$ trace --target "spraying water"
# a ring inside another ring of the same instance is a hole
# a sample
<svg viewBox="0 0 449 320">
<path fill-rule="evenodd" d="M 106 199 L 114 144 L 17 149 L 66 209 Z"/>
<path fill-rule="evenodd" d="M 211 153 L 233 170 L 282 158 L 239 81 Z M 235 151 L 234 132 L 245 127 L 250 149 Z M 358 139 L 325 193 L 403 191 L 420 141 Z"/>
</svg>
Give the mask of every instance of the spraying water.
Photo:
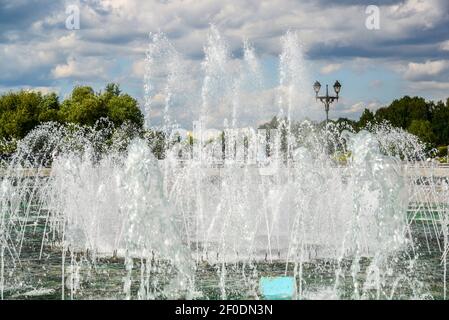
<svg viewBox="0 0 449 320">
<path fill-rule="evenodd" d="M 239 116 L 246 104 L 244 98 L 263 88 L 263 76 L 257 55 L 249 42 L 244 42 L 243 59 L 237 67 L 223 36 L 213 26 L 206 41 L 202 87 L 191 95 L 201 97 L 197 127 L 190 139 L 173 139 L 176 126 L 171 111 L 186 92 L 184 59 L 162 33 L 154 35 L 147 56 L 145 112 L 148 126 L 159 94 L 164 96 L 162 126 L 150 128 L 164 132 L 164 157 L 158 160 L 153 154 L 152 144 L 147 135 L 104 123 L 95 128 L 46 124 L 36 129 L 20 142 L 12 158 L 2 162 L 0 213 L 0 298 L 56 295 L 64 299 L 103 297 L 126 299 L 197 298 L 260 298 L 259 279 L 264 276 L 288 275 L 295 278 L 295 297 L 303 299 L 324 298 L 383 299 L 446 297 L 446 266 L 448 246 L 449 181 L 435 163 L 427 161 L 426 148 L 412 135 L 382 123 L 356 133 L 349 127 L 331 124 L 325 129 L 307 120 L 292 127 L 294 110 L 304 107 L 301 89 L 309 87 L 298 34 L 289 31 L 282 40 L 278 100 L 280 124 L 274 129 L 239 128 Z M 213 124 L 217 109 L 228 112 L 230 119 L 220 136 L 208 137 L 206 129 Z M 436 280 L 428 278 L 429 270 L 437 269 Z"/>
</svg>

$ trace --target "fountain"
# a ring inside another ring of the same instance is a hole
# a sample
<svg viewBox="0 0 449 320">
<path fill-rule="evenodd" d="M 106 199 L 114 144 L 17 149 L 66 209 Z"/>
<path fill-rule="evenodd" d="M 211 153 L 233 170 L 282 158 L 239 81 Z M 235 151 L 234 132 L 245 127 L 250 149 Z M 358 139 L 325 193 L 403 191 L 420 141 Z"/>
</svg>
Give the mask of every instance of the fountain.
<svg viewBox="0 0 449 320">
<path fill-rule="evenodd" d="M 14 156 L 2 162 L 0 210 L 0 293 L 2 299 L 33 298 L 87 299 L 94 298 L 139 299 L 264 298 L 258 284 L 276 276 L 283 276 L 297 299 L 411 299 L 446 298 L 449 209 L 449 181 L 428 158 L 424 146 L 414 136 L 386 124 L 374 125 L 357 133 L 345 126 L 329 123 L 325 129 L 307 120 L 292 126 L 297 109 L 305 108 L 308 98 L 299 88 L 308 83 L 302 51 L 297 33 L 289 32 L 283 37 L 277 105 L 280 122 L 278 129 L 241 128 L 245 105 L 262 108 L 261 100 L 255 98 L 264 88 L 262 70 L 254 49 L 248 42 L 244 42 L 243 59 L 238 64 L 217 28 L 211 27 L 202 64 L 203 82 L 195 89 L 185 84 L 189 74 L 182 57 L 162 34 L 153 35 L 147 56 L 144 109 L 147 123 L 166 136 L 164 159 L 155 158 L 147 134 L 130 131 L 125 125 L 118 129 L 105 122 L 94 128 L 44 124 L 20 141 Z M 199 99 L 198 117 L 192 139 L 174 139 L 177 126 L 173 113 L 185 97 Z M 160 127 L 151 118 L 156 93 L 165 96 Z M 220 124 L 223 135 L 207 137 L 207 129 Z M 231 119 L 216 123 L 217 114 L 225 112 Z"/>
</svg>

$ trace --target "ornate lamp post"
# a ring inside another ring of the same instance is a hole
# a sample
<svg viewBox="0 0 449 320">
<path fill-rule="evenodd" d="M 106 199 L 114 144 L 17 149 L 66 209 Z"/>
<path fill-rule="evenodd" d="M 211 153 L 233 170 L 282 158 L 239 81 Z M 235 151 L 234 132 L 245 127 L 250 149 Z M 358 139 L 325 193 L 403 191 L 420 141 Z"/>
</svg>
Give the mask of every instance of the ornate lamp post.
<svg viewBox="0 0 449 320">
<path fill-rule="evenodd" d="M 317 81 L 316 81 L 313 86 L 314 90 L 316 94 L 316 98 L 318 101 L 318 99 L 323 103 L 325 107 L 326 117 L 326 126 L 327 128 L 328 120 L 328 116 L 330 104 L 334 102 L 335 100 L 338 101 L 339 97 L 339 93 L 341 89 L 341 85 L 338 80 L 335 83 L 333 87 L 336 94 L 336 96 L 330 96 L 328 90 L 328 85 L 326 85 L 326 95 L 322 96 L 318 96 L 321 86 L 321 84 Z"/>
</svg>

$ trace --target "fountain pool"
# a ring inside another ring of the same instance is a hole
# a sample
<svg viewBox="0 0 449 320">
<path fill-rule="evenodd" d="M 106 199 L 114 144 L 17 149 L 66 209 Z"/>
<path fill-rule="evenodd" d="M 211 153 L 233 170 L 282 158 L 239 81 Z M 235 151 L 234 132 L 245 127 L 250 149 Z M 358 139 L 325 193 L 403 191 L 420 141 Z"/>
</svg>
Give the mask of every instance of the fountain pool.
<svg viewBox="0 0 449 320">
<path fill-rule="evenodd" d="M 446 299 L 449 210 L 449 175 L 428 159 L 425 147 L 414 136 L 385 124 L 374 125 L 357 133 L 341 125 L 330 124 L 324 128 L 309 121 L 292 123 L 296 108 L 304 107 L 305 98 L 298 95 L 299 85 L 306 79 L 302 52 L 296 34 L 290 32 L 282 39 L 283 52 L 280 58 L 279 128 L 270 130 L 238 129 L 242 100 L 247 90 L 257 92 L 263 86 L 259 63 L 251 46 L 245 42 L 243 64 L 236 69 L 223 39 L 213 26 L 205 49 L 204 78 L 199 92 L 188 94 L 200 100 L 199 123 L 193 139 L 173 139 L 175 130 L 172 112 L 187 89 L 180 55 L 162 34 L 155 35 L 148 51 L 145 108 L 148 126 L 164 133 L 164 155 L 158 160 L 153 154 L 153 144 L 147 133 L 134 132 L 128 128 L 83 128 L 49 123 L 38 127 L 19 143 L 14 156 L 2 162 L 0 199 L 0 298 L 7 299 L 261 299 L 260 278 L 281 276 L 293 278 L 296 299 Z M 228 105 L 231 120 L 223 123 L 223 134 L 216 139 L 206 139 L 204 133 L 214 120 L 214 106 Z M 166 96 L 161 127 L 151 123 L 155 89 L 159 86 Z M 154 77 L 155 66 L 165 69 L 166 78 Z"/>
</svg>

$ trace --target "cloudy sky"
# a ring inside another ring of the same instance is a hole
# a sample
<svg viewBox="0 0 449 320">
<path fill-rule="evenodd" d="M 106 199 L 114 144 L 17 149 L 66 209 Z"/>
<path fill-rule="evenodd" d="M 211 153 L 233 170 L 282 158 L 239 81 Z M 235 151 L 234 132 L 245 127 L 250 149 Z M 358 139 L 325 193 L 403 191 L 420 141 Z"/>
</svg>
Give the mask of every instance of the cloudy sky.
<svg viewBox="0 0 449 320">
<path fill-rule="evenodd" d="M 296 92 L 292 105 L 294 115 L 318 118 L 325 116 L 320 105 L 312 100 L 299 103 L 297 95 L 308 96 L 315 79 L 331 84 L 337 79 L 343 83 L 342 98 L 332 109 L 331 117 L 357 118 L 365 107 L 375 109 L 403 95 L 418 95 L 437 100 L 449 98 L 449 0 L 371 0 L 367 1 L 347 0 L 284 0 L 272 1 L 250 0 L 162 0 L 158 1 L 114 0 L 55 1 L 51 0 L 0 0 L 0 92 L 23 88 L 57 92 L 64 98 L 75 84 L 88 84 L 99 90 L 108 82 L 118 82 L 123 90 L 136 97 L 143 106 L 145 102 L 144 95 L 145 56 L 150 44 L 150 34 L 163 32 L 180 62 L 178 82 L 193 85 L 180 87 L 175 83 L 172 91 L 179 96 L 170 116 L 187 128 L 201 109 L 201 95 L 208 70 L 204 63 L 204 48 L 210 46 L 211 24 L 219 32 L 226 47 L 227 69 L 240 64 L 244 56 L 243 41 L 247 39 L 258 61 L 263 84 L 256 90 L 239 91 L 238 115 L 249 124 L 266 120 L 279 110 L 280 78 L 280 55 L 286 43 L 281 41 L 287 30 L 293 31 L 301 49 L 301 72 L 295 88 Z M 161 84 L 153 84 L 151 102 L 155 120 L 161 117 L 167 96 L 167 80 L 162 77 Z M 212 113 L 217 122 L 232 118 L 235 96 Z M 80 30 L 69 30 L 66 25 L 69 14 L 66 10 L 72 4 L 80 9 Z M 366 23 L 372 17 L 366 10 L 368 5 L 376 5 L 379 9 L 379 29 L 367 28 Z M 221 103 L 209 99 L 210 109 Z M 181 96 L 190 98 L 190 102 L 180 103 Z M 300 112 L 294 112 L 297 108 L 305 108 Z M 249 83 L 255 80 L 246 78 Z"/>
</svg>

